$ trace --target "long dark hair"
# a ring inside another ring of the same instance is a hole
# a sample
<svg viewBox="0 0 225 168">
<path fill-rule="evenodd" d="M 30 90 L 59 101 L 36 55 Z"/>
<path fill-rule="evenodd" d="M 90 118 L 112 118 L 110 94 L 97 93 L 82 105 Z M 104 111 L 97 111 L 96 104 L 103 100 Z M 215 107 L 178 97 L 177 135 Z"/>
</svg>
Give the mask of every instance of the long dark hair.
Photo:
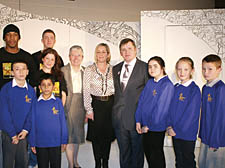
<svg viewBox="0 0 225 168">
<path fill-rule="evenodd" d="M 151 57 L 148 61 L 148 65 L 150 61 L 155 60 L 160 66 L 162 70 L 163 68 L 163 75 L 166 75 L 165 68 L 165 62 L 164 61 L 161 57 L 157 56 L 153 56 L 155 57 Z"/>
<path fill-rule="evenodd" d="M 45 49 L 42 53 L 41 62 L 43 64 L 42 58 L 43 59 L 46 55 L 51 54 L 53 54 L 55 57 L 55 63 L 51 70 L 51 74 L 58 80 L 60 81 L 62 79 L 63 75 L 63 74 L 60 68 L 61 62 L 60 58 L 56 50 L 55 50 L 51 48 L 49 48 Z"/>
</svg>

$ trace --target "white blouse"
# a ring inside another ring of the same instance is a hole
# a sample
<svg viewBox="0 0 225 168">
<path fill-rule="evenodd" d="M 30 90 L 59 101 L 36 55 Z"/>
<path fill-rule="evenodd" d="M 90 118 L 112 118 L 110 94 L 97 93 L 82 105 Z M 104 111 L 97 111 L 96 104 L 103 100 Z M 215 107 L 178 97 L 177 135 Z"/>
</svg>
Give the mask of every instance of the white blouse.
<svg viewBox="0 0 225 168">
<path fill-rule="evenodd" d="M 85 68 L 83 82 L 83 89 L 84 105 L 85 109 L 87 112 L 89 114 L 93 112 L 93 109 L 91 105 L 92 99 L 91 95 L 98 96 L 110 96 L 114 94 L 114 87 L 112 71 L 112 66 L 108 64 L 105 73 L 100 72 L 100 71 L 95 63 Z"/>
</svg>

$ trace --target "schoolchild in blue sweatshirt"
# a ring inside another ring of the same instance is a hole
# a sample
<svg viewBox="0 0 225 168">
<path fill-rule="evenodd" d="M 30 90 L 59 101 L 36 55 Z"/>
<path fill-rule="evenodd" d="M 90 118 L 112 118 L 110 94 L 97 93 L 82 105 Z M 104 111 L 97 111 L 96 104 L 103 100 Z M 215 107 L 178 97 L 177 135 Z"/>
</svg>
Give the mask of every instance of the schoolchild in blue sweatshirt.
<svg viewBox="0 0 225 168">
<path fill-rule="evenodd" d="M 41 78 L 39 87 L 42 91 L 42 93 L 38 99 L 34 104 L 32 108 L 32 127 L 29 139 L 30 145 L 33 152 L 37 154 L 37 160 L 39 168 L 48 168 L 50 163 L 51 168 L 61 168 L 61 150 L 64 151 L 68 140 L 68 133 L 67 126 L 62 103 L 61 99 L 55 97 L 53 93 L 54 85 L 54 76 L 50 74 L 44 74 Z"/>
<path fill-rule="evenodd" d="M 3 158 L 3 167 L 6 168 L 20 167 L 21 168 L 27 168 L 28 164 L 27 146 L 27 142 L 26 135 L 30 132 L 31 126 L 31 111 L 32 105 L 36 98 L 35 90 L 26 82 L 26 77 L 29 72 L 27 64 L 24 60 L 18 60 L 12 63 L 12 75 L 14 76 L 13 80 L 7 83 L 2 87 L 0 95 L 0 102 L 1 106 L 0 115 L 0 128 L 2 131 Z"/>
<path fill-rule="evenodd" d="M 199 137 L 201 138 L 201 142 L 199 160 L 199 168 L 224 168 L 225 164 L 225 103 L 224 99 L 225 91 L 225 85 L 223 81 L 219 79 L 219 75 L 222 69 L 222 62 L 220 57 L 216 55 L 209 55 L 202 59 L 202 73 L 207 82 L 203 87 L 202 92 L 202 108 L 200 124 L 200 130 Z"/>
<path fill-rule="evenodd" d="M 192 76 L 194 72 L 194 64 L 191 58 L 187 57 L 180 58 L 176 64 L 176 71 L 178 79 L 181 81 L 174 86 L 174 90 L 173 100 L 170 107 L 169 118 L 168 123 L 168 127 L 167 129 L 168 135 L 172 136 L 173 146 L 175 154 L 176 168 L 196 168 L 196 164 L 194 151 L 195 147 L 195 142 L 197 138 L 198 129 L 199 125 L 199 120 L 201 101 L 201 95 L 199 87 L 195 83 L 192 79 Z"/>
<path fill-rule="evenodd" d="M 140 96 L 135 116 L 136 120 L 136 129 L 139 134 L 143 134 L 143 147 L 144 151 L 149 167 L 166 168 L 165 159 L 163 148 L 165 133 L 167 126 L 167 122 L 170 103 L 174 92 L 174 87 L 172 83 L 169 79 L 165 72 L 165 64 L 162 58 L 156 56 L 151 58 L 148 62 L 149 69 L 149 73 L 152 78 L 148 81 Z"/>
</svg>

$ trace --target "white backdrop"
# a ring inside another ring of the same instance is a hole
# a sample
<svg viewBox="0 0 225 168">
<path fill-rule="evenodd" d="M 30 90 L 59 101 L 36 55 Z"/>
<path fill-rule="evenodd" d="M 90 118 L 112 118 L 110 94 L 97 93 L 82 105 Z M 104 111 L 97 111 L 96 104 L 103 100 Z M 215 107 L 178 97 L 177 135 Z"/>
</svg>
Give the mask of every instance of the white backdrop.
<svg viewBox="0 0 225 168">
<path fill-rule="evenodd" d="M 223 71 L 221 77 L 225 82 L 225 70 L 224 66 L 225 56 L 225 30 L 225 10 L 221 9 L 215 10 L 201 10 L 157 11 L 143 11 L 141 14 L 141 47 L 142 59 L 146 61 L 151 57 L 156 55 L 160 56 L 165 60 L 166 66 L 166 70 L 169 76 L 173 82 L 177 82 L 176 77 L 174 72 L 176 63 L 179 58 L 185 56 L 191 57 L 194 61 L 195 65 L 195 72 L 194 79 L 201 88 L 205 82 L 202 77 L 201 70 L 201 62 L 202 58 L 209 54 L 218 54 L 223 60 Z"/>
<path fill-rule="evenodd" d="M 5 43 L 2 39 L 2 30 L 7 24 L 12 23 L 18 26 L 21 32 L 21 39 L 19 43 L 19 47 L 24 49 L 31 53 L 41 50 L 43 47 L 41 42 L 41 38 L 42 32 L 46 29 L 50 28 L 55 32 L 56 36 L 56 43 L 54 47 L 62 57 L 65 63 L 69 62 L 68 58 L 68 54 L 69 48 L 73 45 L 81 45 L 84 50 L 84 59 L 83 64 L 85 65 L 93 63 L 94 59 L 94 50 L 97 44 L 103 42 L 108 44 L 111 50 L 111 54 L 112 58 L 111 64 L 115 64 L 116 62 L 121 61 L 118 44 L 124 38 L 128 37 L 134 39 L 137 45 L 140 50 L 140 26 L 138 22 L 112 22 L 108 21 L 100 22 L 86 21 L 70 20 L 63 18 L 50 18 L 45 16 L 41 16 L 16 10 L 13 9 L 0 4 L 0 38 L 0 43 L 2 47 Z M 139 58 L 141 53 L 138 53 Z"/>
</svg>

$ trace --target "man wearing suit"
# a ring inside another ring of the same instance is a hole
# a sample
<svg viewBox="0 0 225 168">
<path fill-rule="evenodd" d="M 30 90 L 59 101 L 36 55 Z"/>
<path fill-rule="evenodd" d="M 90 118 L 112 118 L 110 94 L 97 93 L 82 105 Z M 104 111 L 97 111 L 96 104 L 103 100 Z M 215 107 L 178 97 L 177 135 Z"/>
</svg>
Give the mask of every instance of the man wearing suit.
<svg viewBox="0 0 225 168">
<path fill-rule="evenodd" d="M 142 136 L 136 132 L 135 121 L 135 113 L 137 106 L 139 97 L 149 77 L 148 74 L 148 68 L 146 63 L 136 58 L 137 49 L 135 44 L 132 39 L 127 38 L 122 40 L 119 45 L 120 51 L 121 56 L 123 57 L 124 61 L 118 64 L 113 67 L 113 74 L 115 90 L 114 102 L 112 118 L 116 136 L 118 142 L 120 153 L 120 168 L 143 168 L 144 162 L 144 155 L 142 147 Z"/>
</svg>

